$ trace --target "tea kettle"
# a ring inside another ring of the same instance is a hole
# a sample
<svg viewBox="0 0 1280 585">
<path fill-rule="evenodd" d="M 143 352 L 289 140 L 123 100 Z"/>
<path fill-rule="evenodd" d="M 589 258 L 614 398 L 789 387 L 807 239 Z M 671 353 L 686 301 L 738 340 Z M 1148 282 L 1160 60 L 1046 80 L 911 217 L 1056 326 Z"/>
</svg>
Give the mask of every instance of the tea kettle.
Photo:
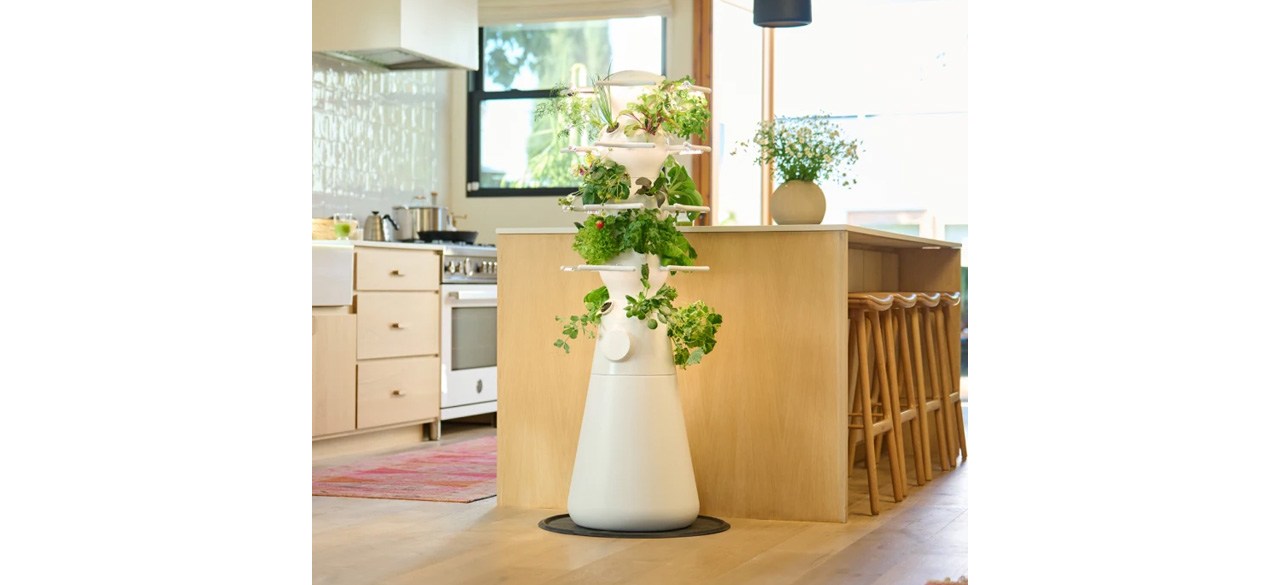
<svg viewBox="0 0 1280 585">
<path fill-rule="evenodd" d="M 393 241 L 397 227 L 395 222 L 390 215 L 384 215 L 377 211 L 373 211 L 370 216 L 366 218 L 363 228 L 363 238 L 367 241 Z"/>
</svg>

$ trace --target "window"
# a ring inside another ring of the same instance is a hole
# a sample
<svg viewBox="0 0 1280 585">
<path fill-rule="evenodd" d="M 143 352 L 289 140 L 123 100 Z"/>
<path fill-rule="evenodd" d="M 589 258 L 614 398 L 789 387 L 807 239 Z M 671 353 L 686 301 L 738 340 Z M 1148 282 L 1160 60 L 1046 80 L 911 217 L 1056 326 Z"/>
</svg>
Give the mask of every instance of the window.
<svg viewBox="0 0 1280 585">
<path fill-rule="evenodd" d="M 954 224 L 950 225 L 946 225 L 944 229 L 944 239 L 947 241 L 956 242 L 963 245 L 967 242 L 968 228 L 968 224 Z"/>
<path fill-rule="evenodd" d="M 932 213 L 926 210 L 913 210 L 853 211 L 846 212 L 845 223 L 858 226 L 901 234 L 931 238 L 939 237 L 936 228 L 936 219 Z"/>
<path fill-rule="evenodd" d="M 480 68 L 470 76 L 468 110 L 468 196 L 492 196 L 565 195 L 575 190 L 578 180 L 571 172 L 577 156 L 563 151 L 570 139 L 559 134 L 552 119 L 533 120 L 538 103 L 551 97 L 557 86 L 586 86 L 596 78 L 621 70 L 641 70 L 665 74 L 665 25 L 663 17 L 653 17 L 494 26 L 480 29 Z"/>
<path fill-rule="evenodd" d="M 927 2 L 851 2 L 844 0 L 812 0 L 813 24 L 804 27 L 776 30 L 774 64 L 774 117 L 826 115 L 861 143 L 860 159 L 852 168 L 857 185 L 821 184 L 827 203 L 825 223 L 853 223 L 886 229 L 876 224 L 919 224 L 921 237 L 944 239 L 944 225 L 967 225 L 967 0 L 935 0 Z M 919 221 L 852 221 L 856 213 L 908 209 L 927 212 Z"/>
<path fill-rule="evenodd" d="M 761 194 L 774 191 L 775 184 L 762 178 L 750 155 L 731 156 L 734 144 L 752 137 L 761 116 L 781 118 L 824 115 L 861 143 L 859 162 L 852 169 L 856 185 L 822 184 L 827 203 L 824 223 L 861 225 L 941 239 L 943 226 L 967 223 L 967 0 L 882 1 L 811 0 L 813 22 L 805 27 L 765 29 L 753 26 L 750 1 L 716 0 L 712 1 L 712 42 L 714 163 L 712 192 L 715 224 L 759 224 L 763 219 Z M 858 216 L 883 215 L 895 210 L 924 210 L 927 216 L 920 219 L 877 217 L 864 220 Z"/>
<path fill-rule="evenodd" d="M 712 176 L 710 199 L 713 203 L 714 223 L 718 225 L 760 225 L 762 216 L 761 188 L 762 170 L 743 152 L 733 156 L 737 143 L 753 139 L 763 109 L 762 72 L 763 56 L 762 29 L 754 25 L 751 3 L 734 0 L 716 0 L 712 6 L 712 71 L 714 84 L 712 100 Z"/>
</svg>

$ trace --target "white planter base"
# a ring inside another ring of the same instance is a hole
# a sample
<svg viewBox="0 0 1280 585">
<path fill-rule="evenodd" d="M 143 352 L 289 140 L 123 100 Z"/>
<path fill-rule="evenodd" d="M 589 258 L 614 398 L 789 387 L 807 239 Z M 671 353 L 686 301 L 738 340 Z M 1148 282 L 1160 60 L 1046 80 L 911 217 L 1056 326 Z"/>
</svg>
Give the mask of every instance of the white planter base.
<svg viewBox="0 0 1280 585">
<path fill-rule="evenodd" d="M 691 525 L 698 516 L 699 503 L 675 375 L 637 376 L 592 374 L 590 381 L 568 500 L 568 512 L 573 521 L 580 526 L 600 530 L 627 531 L 658 531 L 679 529 Z"/>
</svg>

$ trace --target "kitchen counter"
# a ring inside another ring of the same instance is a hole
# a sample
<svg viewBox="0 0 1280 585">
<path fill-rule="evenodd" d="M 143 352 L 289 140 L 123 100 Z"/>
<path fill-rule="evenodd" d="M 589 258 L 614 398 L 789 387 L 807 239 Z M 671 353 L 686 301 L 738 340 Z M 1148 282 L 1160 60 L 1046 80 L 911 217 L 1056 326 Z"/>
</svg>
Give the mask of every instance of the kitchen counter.
<svg viewBox="0 0 1280 585">
<path fill-rule="evenodd" d="M 312 240 L 312 246 L 337 247 L 367 247 L 390 248 L 421 250 L 433 250 L 442 251 L 446 249 L 446 246 L 438 244 L 403 242 L 385 242 L 353 240 Z"/>
<path fill-rule="evenodd" d="M 942 241 L 848 225 L 823 225 L 729 226 L 689 226 L 677 228 L 684 233 L 779 233 L 802 232 L 844 232 L 848 235 L 850 244 L 865 244 L 875 246 L 910 248 L 927 248 L 934 247 L 958 249 L 962 246 L 957 243 Z M 574 234 L 578 229 L 571 227 L 557 228 L 499 228 L 496 234 Z"/>
<path fill-rule="evenodd" d="M 955 291 L 960 289 L 960 244 L 850 226 L 808 226 L 683 227 L 698 254 L 697 263 L 711 267 L 710 272 L 675 274 L 670 281 L 679 291 L 678 305 L 702 299 L 725 317 L 715 350 L 698 365 L 677 372 L 702 514 L 741 518 L 844 522 L 848 514 L 848 338 L 847 293 L 870 291 Z M 559 271 L 561 266 L 582 263 L 571 247 L 574 228 L 498 229 L 498 378 L 504 393 L 499 405 L 498 505 L 518 507 L 565 509 L 595 342 L 579 338 L 569 355 L 553 345 L 560 329 L 553 317 L 582 313 L 582 296 L 601 284 L 596 273 Z M 952 355 L 959 360 L 959 307 L 950 309 Z"/>
</svg>

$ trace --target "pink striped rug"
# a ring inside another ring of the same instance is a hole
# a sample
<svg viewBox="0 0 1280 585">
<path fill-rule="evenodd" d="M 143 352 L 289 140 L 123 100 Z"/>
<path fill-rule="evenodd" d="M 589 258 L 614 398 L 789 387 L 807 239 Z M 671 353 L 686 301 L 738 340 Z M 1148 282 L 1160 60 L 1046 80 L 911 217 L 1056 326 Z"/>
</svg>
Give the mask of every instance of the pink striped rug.
<svg viewBox="0 0 1280 585">
<path fill-rule="evenodd" d="M 490 436 L 439 447 L 431 447 L 361 460 L 347 465 L 313 469 L 313 495 L 467 503 L 496 496 L 496 437 Z"/>
</svg>

